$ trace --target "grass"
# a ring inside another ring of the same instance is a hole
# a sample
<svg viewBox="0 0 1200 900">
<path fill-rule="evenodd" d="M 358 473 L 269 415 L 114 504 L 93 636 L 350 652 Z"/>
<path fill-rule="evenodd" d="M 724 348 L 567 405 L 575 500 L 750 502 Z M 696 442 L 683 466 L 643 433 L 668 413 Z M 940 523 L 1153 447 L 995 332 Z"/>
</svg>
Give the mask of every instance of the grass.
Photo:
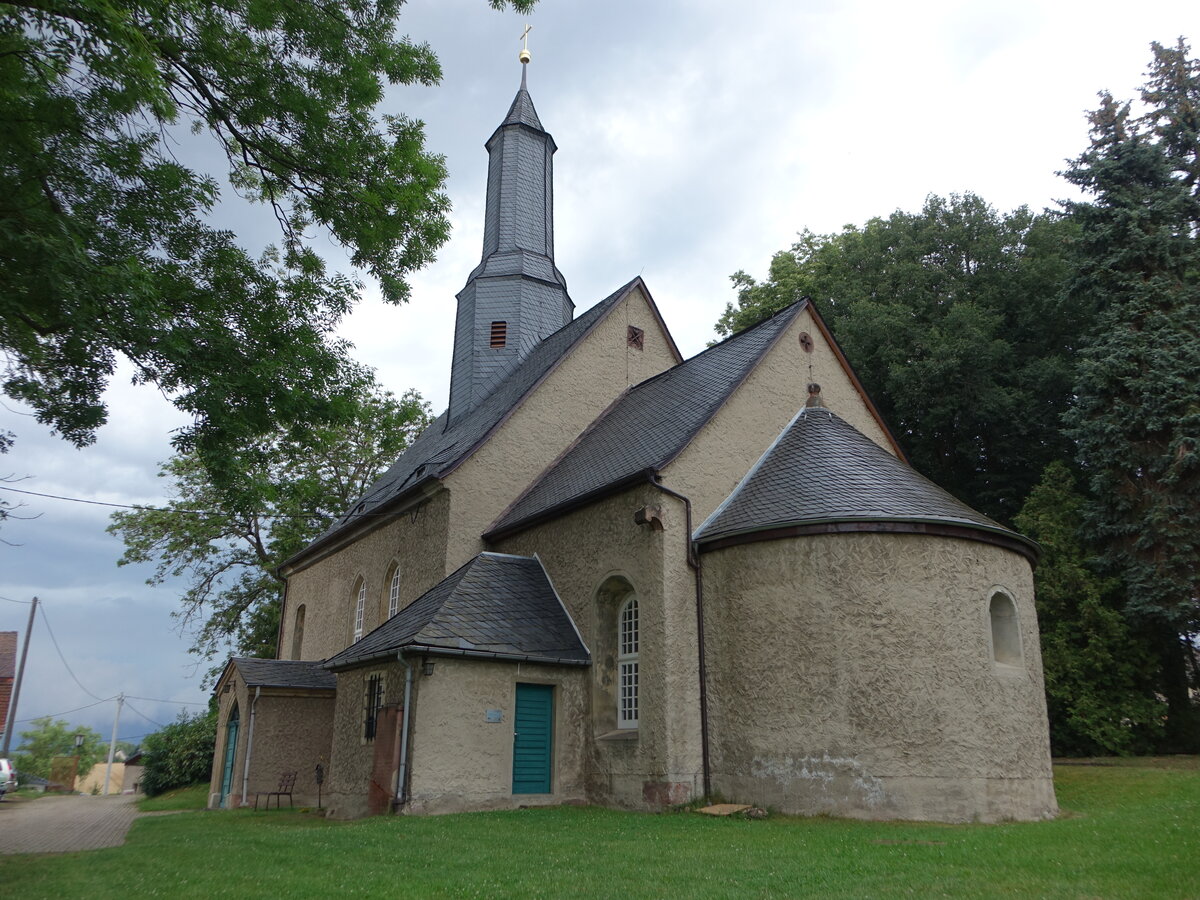
<svg viewBox="0 0 1200 900">
<path fill-rule="evenodd" d="M 292 897 L 746 897 L 1195 898 L 1200 896 L 1200 764 L 1187 761 L 1058 765 L 1055 780 L 1063 816 L 1052 822 L 973 826 L 862 822 L 824 818 L 717 819 L 686 813 L 651 815 L 571 807 L 433 817 L 385 817 L 339 824 L 298 812 L 197 812 L 138 820 L 124 847 L 78 854 L 0 857 L 0 880 L 6 898 L 68 897 L 239 897 L 285 895 Z M 202 796 L 191 788 L 164 802 L 197 804 Z"/>
<path fill-rule="evenodd" d="M 140 811 L 145 812 L 191 810 L 202 810 L 206 807 L 208 799 L 209 784 L 205 782 L 194 786 L 172 790 L 154 797 L 147 797 L 139 800 L 137 804 Z"/>
</svg>

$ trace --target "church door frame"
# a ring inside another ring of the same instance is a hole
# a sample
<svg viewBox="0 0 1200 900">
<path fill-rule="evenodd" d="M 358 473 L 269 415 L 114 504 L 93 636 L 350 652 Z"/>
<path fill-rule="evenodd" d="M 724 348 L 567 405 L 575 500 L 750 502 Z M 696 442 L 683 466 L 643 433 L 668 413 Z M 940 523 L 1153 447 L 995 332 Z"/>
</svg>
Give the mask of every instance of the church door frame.
<svg viewBox="0 0 1200 900">
<path fill-rule="evenodd" d="M 229 798 L 232 788 L 238 735 L 240 728 L 240 714 L 238 706 L 235 702 L 226 725 L 226 740 L 221 785 L 220 808 L 229 808 Z"/>
</svg>

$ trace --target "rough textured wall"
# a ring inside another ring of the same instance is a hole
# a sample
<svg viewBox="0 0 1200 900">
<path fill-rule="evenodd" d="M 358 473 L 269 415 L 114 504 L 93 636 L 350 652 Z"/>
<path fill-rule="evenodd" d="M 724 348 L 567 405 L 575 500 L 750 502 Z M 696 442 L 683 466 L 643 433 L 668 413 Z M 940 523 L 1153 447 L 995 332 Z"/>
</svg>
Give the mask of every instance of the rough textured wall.
<svg viewBox="0 0 1200 900">
<path fill-rule="evenodd" d="M 582 668 L 430 657 L 434 664 L 433 675 L 421 676 L 419 693 L 415 700 L 411 736 L 410 812 L 437 813 L 477 809 L 515 808 L 520 805 L 551 804 L 584 799 L 583 766 L 584 742 L 583 727 L 587 670 Z M 512 794 L 515 692 L 517 683 L 553 684 L 554 722 L 550 794 Z M 499 722 L 487 722 L 487 710 L 499 710 L 501 717 Z"/>
<path fill-rule="evenodd" d="M 641 290 L 634 288 L 514 412 L 483 446 L 445 480 L 452 496 L 446 575 L 484 549 L 479 537 L 510 503 L 625 389 L 674 365 L 676 359 Z M 645 331 L 642 351 L 628 346 L 627 330 L 630 325 Z"/>
<path fill-rule="evenodd" d="M 444 492 L 290 576 L 280 649 L 282 658 L 327 659 L 351 643 L 355 602 L 354 585 L 359 577 L 364 578 L 367 588 L 364 635 L 380 625 L 386 619 L 391 565 L 397 563 L 401 574 L 401 609 L 445 577 L 445 547 L 450 497 Z M 302 603 L 305 607 L 305 622 L 300 657 L 292 655 L 296 611 Z"/>
<path fill-rule="evenodd" d="M 90 772 L 78 774 L 76 778 L 75 790 L 85 794 L 99 794 L 103 792 L 108 765 L 106 761 L 94 764 Z M 124 792 L 126 768 L 123 762 L 113 761 L 107 794 L 120 794 Z"/>
<path fill-rule="evenodd" d="M 538 554 L 593 656 L 593 665 L 585 676 L 591 685 L 583 712 L 588 740 L 587 784 L 590 801 L 637 808 L 655 808 L 685 801 L 702 792 L 694 583 L 685 557 L 687 532 L 682 504 L 648 485 L 631 489 L 499 542 L 498 551 L 527 555 Z M 630 587 L 638 595 L 640 627 L 639 666 L 639 728 L 631 731 L 616 728 L 616 614 Z M 633 523 L 634 511 L 646 505 L 662 507 L 663 531 Z"/>
<path fill-rule="evenodd" d="M 332 752 L 326 786 L 328 814 L 336 818 L 357 818 L 368 814 L 368 800 L 375 753 L 374 740 L 365 739 L 366 685 L 372 674 L 380 674 L 384 679 L 383 705 L 399 709 L 403 705 L 406 669 L 400 662 L 392 661 L 337 673 L 337 688 L 333 722 Z M 420 681 L 418 658 L 415 662 L 414 681 Z M 394 794 L 394 782 L 379 788 Z M 397 729 L 403 719 L 398 716 L 396 722 Z"/>
<path fill-rule="evenodd" d="M 919 535 L 847 534 L 768 541 L 724 549 L 703 555 L 714 788 L 729 799 L 769 806 L 792 813 L 956 821 L 1034 819 L 1055 814 L 1041 663 L 1030 565 L 1021 555 L 983 543 Z M 997 589 L 1004 589 L 1017 603 L 1023 658 L 1021 667 L 1000 666 L 992 658 L 988 604 Z"/>
<path fill-rule="evenodd" d="M 664 469 L 664 482 L 692 499 L 696 527 L 724 500 L 808 400 L 807 383 L 817 382 L 825 405 L 889 452 L 896 452 L 818 328 L 809 310 L 803 310 L 744 382 L 673 463 Z M 806 353 L 800 342 L 800 334 L 807 333 L 813 340 L 812 351 Z"/>
<path fill-rule="evenodd" d="M 297 772 L 292 799 L 296 806 L 318 806 L 318 792 L 315 780 L 315 767 L 320 762 L 328 771 L 331 751 L 334 697 L 332 692 L 304 692 L 273 690 L 268 693 L 265 689 L 255 705 L 255 723 L 248 784 L 248 796 L 252 804 L 257 792 L 277 790 L 282 773 L 290 771 Z M 254 689 L 249 689 L 250 704 L 254 705 Z M 249 729 L 249 718 L 244 718 L 244 724 Z"/>
</svg>

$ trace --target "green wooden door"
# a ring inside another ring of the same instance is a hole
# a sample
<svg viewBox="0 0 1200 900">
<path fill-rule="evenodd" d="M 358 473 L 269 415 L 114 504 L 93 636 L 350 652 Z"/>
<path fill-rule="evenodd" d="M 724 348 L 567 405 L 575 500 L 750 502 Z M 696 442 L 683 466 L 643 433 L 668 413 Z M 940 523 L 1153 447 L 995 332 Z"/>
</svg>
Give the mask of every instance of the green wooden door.
<svg viewBox="0 0 1200 900">
<path fill-rule="evenodd" d="M 553 725 L 553 686 L 547 685 L 518 683 L 516 687 L 516 709 L 514 719 L 513 779 L 513 794 L 550 793 Z"/>
<path fill-rule="evenodd" d="M 228 720 L 227 725 L 225 756 L 222 776 L 220 806 L 224 808 L 228 808 L 234 773 L 234 764 L 239 726 L 239 710 L 235 704 Z"/>
</svg>

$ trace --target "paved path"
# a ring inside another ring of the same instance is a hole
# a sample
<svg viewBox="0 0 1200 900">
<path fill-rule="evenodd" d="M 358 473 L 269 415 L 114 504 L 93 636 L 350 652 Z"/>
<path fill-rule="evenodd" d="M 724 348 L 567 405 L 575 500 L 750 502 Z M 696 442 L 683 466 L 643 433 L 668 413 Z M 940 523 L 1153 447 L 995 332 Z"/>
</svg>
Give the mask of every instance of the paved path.
<svg viewBox="0 0 1200 900">
<path fill-rule="evenodd" d="M 49 796 L 27 801 L 6 800 L 0 803 L 0 854 L 29 853 L 56 853 L 96 849 L 122 845 L 134 820 L 140 816 L 156 814 L 139 812 L 135 804 L 136 796 L 131 794 L 100 797 L 84 795 Z"/>
</svg>

